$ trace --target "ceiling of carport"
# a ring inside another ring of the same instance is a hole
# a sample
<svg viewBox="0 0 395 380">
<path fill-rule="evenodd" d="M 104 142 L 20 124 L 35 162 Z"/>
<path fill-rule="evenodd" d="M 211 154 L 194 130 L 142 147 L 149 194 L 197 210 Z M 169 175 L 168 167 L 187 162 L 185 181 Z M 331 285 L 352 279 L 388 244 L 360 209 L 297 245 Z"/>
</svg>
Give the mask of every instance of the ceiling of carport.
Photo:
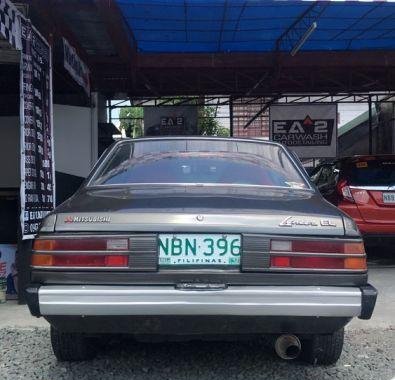
<svg viewBox="0 0 395 380">
<path fill-rule="evenodd" d="M 32 4 L 32 12 L 38 16 L 34 20 L 36 27 L 47 29 L 47 34 L 54 33 L 56 37 L 65 36 L 91 68 L 94 88 L 110 95 L 119 92 L 127 93 L 132 96 L 194 95 L 222 94 L 235 95 L 265 95 L 289 92 L 359 92 L 395 90 L 395 2 L 357 2 L 241 0 L 23 0 Z M 289 53 L 301 39 L 313 22 L 317 22 L 317 28 L 306 41 L 294 57 Z"/>
</svg>

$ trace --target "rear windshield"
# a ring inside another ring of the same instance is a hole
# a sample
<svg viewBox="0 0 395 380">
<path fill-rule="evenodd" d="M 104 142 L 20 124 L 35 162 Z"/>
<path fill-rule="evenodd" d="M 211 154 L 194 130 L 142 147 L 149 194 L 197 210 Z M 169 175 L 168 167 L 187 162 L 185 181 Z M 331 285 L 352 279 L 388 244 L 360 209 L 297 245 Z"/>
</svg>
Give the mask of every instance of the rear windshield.
<svg viewBox="0 0 395 380">
<path fill-rule="evenodd" d="M 361 160 L 347 164 L 345 172 L 349 182 L 351 185 L 360 186 L 395 186 L 395 158 L 387 158 L 381 159 L 375 159 Z"/>
<path fill-rule="evenodd" d="M 294 188 L 308 188 L 308 185 L 283 148 L 275 145 L 265 143 L 243 142 L 227 140 L 179 140 L 126 141 L 117 146 L 91 180 L 90 185 L 112 185 L 153 183 L 158 184 L 218 184 L 249 185 Z"/>
</svg>

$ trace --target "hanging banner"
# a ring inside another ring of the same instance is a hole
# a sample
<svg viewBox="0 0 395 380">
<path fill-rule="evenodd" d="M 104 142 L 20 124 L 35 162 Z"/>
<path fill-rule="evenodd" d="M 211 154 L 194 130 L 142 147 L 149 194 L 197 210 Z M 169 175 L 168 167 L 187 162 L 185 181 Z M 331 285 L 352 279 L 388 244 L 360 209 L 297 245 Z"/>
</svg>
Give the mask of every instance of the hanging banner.
<svg viewBox="0 0 395 380">
<path fill-rule="evenodd" d="M 292 150 L 301 158 L 329 158 L 336 157 L 337 153 L 337 104 L 309 104 L 292 104 L 274 105 L 270 107 L 270 140 L 280 143 L 288 147 Z"/>
<path fill-rule="evenodd" d="M 52 102 L 52 73 L 51 50 L 47 42 L 34 28 L 29 21 L 21 18 L 22 43 L 21 66 L 21 220 L 23 235 L 23 239 L 33 238 L 37 232 L 41 221 L 54 207 L 55 201 L 54 176 L 53 141 Z"/>
<path fill-rule="evenodd" d="M 7 0 L 0 0 L 0 36 L 7 40 L 12 47 L 18 50 L 21 50 L 21 34 L 19 18 L 19 12 L 15 6 L 11 2 Z"/>
<path fill-rule="evenodd" d="M 76 51 L 74 47 L 71 46 L 67 40 L 63 37 L 63 46 L 64 66 L 71 76 L 79 85 L 83 87 L 88 96 L 90 95 L 90 85 L 89 70 L 86 64 L 81 60 Z"/>
</svg>

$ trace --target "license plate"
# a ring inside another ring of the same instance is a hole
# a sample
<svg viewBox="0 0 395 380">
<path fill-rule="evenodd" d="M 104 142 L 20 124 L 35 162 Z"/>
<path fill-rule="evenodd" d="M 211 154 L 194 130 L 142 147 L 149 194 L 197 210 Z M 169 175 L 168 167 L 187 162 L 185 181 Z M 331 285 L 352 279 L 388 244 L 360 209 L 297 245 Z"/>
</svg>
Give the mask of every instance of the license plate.
<svg viewBox="0 0 395 380">
<path fill-rule="evenodd" d="M 159 265 L 168 266 L 236 266 L 240 264 L 241 246 L 241 235 L 233 234 L 159 234 Z"/>
<path fill-rule="evenodd" d="M 383 193 L 383 203 L 395 204 L 395 193 Z"/>
</svg>

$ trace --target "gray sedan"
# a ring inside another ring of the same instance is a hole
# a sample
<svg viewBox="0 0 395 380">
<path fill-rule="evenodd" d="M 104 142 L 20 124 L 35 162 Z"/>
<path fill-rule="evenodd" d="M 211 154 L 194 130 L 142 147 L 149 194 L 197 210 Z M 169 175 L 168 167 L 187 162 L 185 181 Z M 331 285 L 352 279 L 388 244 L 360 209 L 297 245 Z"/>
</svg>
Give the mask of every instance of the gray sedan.
<svg viewBox="0 0 395 380">
<path fill-rule="evenodd" d="M 270 336 L 277 354 L 284 359 L 302 358 L 308 362 L 326 364 L 335 362 L 341 355 L 345 325 L 354 317 L 370 319 L 378 292 L 367 283 L 366 255 L 360 235 L 352 219 L 325 201 L 309 180 L 298 160 L 281 144 L 249 139 L 186 137 L 166 137 L 120 141 L 112 146 L 103 156 L 78 192 L 44 219 L 39 233 L 34 242 L 31 258 L 31 284 L 26 291 L 32 315 L 43 316 L 51 325 L 51 340 L 54 353 L 59 360 L 83 360 L 94 356 L 97 348 L 95 339 L 106 334 L 132 334 L 137 338 L 162 337 L 184 339 L 200 337 L 221 338 L 227 336 Z"/>
</svg>

